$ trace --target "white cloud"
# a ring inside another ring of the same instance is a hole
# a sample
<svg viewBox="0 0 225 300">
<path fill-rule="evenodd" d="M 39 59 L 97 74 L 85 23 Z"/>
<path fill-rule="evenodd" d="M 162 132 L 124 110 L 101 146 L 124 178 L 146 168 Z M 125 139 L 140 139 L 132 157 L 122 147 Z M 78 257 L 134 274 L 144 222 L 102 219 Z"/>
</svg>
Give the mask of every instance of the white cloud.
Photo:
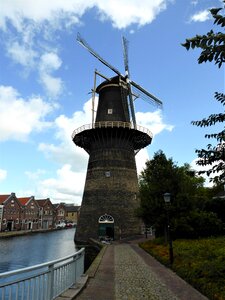
<svg viewBox="0 0 225 300">
<path fill-rule="evenodd" d="M 7 171 L 2 169 L 0 169 L 0 181 L 2 181 L 6 179 L 7 175 Z"/>
<path fill-rule="evenodd" d="M 102 21 L 111 20 L 113 26 L 120 29 L 125 28 L 133 24 L 137 24 L 141 26 L 151 23 L 160 12 L 166 9 L 166 5 L 169 1 L 161 0 L 156 0 L 152 1 L 146 0 L 141 1 L 141 6 L 140 1 L 136 0 L 122 0 L 124 1 L 119 0 L 107 1 L 97 0 L 97 7 Z"/>
<path fill-rule="evenodd" d="M 68 1 L 62 0 L 48 1 L 42 0 L 36 1 L 22 0 L 18 1 L 10 0 L 1 2 L 0 19 L 0 27 L 6 31 L 7 25 L 7 21 L 11 23 L 19 32 L 23 31 L 27 21 L 31 21 L 38 24 L 49 22 L 51 26 L 60 27 L 63 20 L 65 26 L 79 22 L 84 13 L 89 9 L 93 8 L 97 8 L 102 21 L 111 20 L 114 27 L 119 28 L 124 28 L 134 23 L 140 26 L 150 23 L 153 21 L 157 14 L 166 9 L 167 3 L 172 2 L 171 0 L 143 0 L 140 5 L 140 0 L 85 0 L 87 1 L 79 0 L 72 0 Z"/>
<path fill-rule="evenodd" d="M 50 123 L 44 120 L 48 113 L 49 113 L 55 108 L 47 103 L 43 101 L 40 97 L 36 96 L 32 96 L 27 100 L 20 97 L 19 93 L 13 87 L 7 86 L 0 86 L 0 141 L 9 140 L 9 139 L 22 141 L 26 140 L 32 131 L 40 131 L 44 128 L 50 126 Z"/>
<path fill-rule="evenodd" d="M 141 172 L 145 168 L 145 164 L 148 159 L 149 161 L 149 157 L 148 153 L 147 148 L 143 148 L 145 149 L 140 150 L 136 156 L 136 160 L 137 172 L 139 175 Z"/>
<path fill-rule="evenodd" d="M 63 89 L 63 81 L 58 77 L 56 77 L 52 76 L 52 72 L 58 70 L 60 67 L 62 63 L 61 59 L 59 57 L 56 53 L 51 52 L 49 53 L 45 53 L 41 56 L 39 68 L 39 72 L 40 80 L 47 92 L 49 96 L 53 97 L 54 98 L 58 97 L 61 93 Z"/>
<path fill-rule="evenodd" d="M 45 170 L 39 169 L 35 172 L 26 171 L 25 173 L 26 175 L 30 180 L 36 180 L 40 178 L 40 176 L 45 174 L 46 172 Z"/>
<path fill-rule="evenodd" d="M 84 104 L 83 111 L 76 111 L 71 118 L 66 117 L 65 115 L 61 115 L 57 117 L 54 124 L 55 128 L 55 133 L 56 131 L 55 137 L 57 140 L 57 145 L 53 144 L 40 143 L 39 150 L 43 152 L 48 157 L 61 164 L 67 164 L 71 165 L 73 170 L 81 171 L 86 171 L 88 155 L 84 150 L 78 147 L 73 143 L 72 138 L 72 134 L 75 129 L 81 126 L 86 124 L 91 123 L 91 99 Z"/>
<path fill-rule="evenodd" d="M 201 11 L 195 14 L 190 17 L 190 22 L 205 22 L 205 21 L 210 19 L 210 15 L 211 15 L 209 11 L 210 10 L 205 10 Z"/>
<path fill-rule="evenodd" d="M 28 46 L 30 45 L 24 44 L 20 44 L 17 40 L 16 42 L 10 43 L 9 42 L 8 49 L 8 54 L 15 62 L 27 67 L 31 68 L 34 64 L 34 60 L 37 56 L 37 53 Z"/>
<path fill-rule="evenodd" d="M 141 112 L 137 112 L 136 115 L 137 123 L 149 129 L 153 134 L 154 135 L 159 134 L 161 131 L 165 130 L 172 131 L 174 127 L 173 125 L 166 124 L 163 122 L 162 113 L 160 110 L 156 110 L 158 111 L 150 112 L 145 112 L 147 113 Z"/>
<path fill-rule="evenodd" d="M 198 0 L 192 0 L 191 3 L 192 5 L 196 6 L 198 4 Z"/>
<path fill-rule="evenodd" d="M 138 27 L 143 26 L 152 22 L 160 12 L 166 9 L 168 3 L 173 2 L 173 0 L 142 0 L 141 6 L 139 0 L 85 0 L 72 0 L 68 1 L 62 0 L 47 1 L 43 0 L 34 1 L 26 0 L 9 0 L 5 1 L 1 1 L 0 18 L 0 28 L 5 34 L 2 40 L 5 45 L 7 55 L 15 62 L 24 67 L 27 72 L 31 70 L 34 72 L 39 69 L 38 80 L 42 85 L 50 98 L 57 98 L 62 93 L 64 86 L 61 78 L 54 76 L 54 72 L 60 68 L 62 62 L 57 54 L 58 48 L 57 42 L 58 38 L 57 31 L 73 29 L 75 24 L 81 24 L 83 15 L 89 10 L 95 8 L 98 14 L 99 20 L 103 22 L 107 21 L 111 22 L 113 26 L 119 29 L 123 29 L 133 24 L 137 25 Z"/>
<path fill-rule="evenodd" d="M 83 190 L 84 189 L 85 177 L 86 176 L 85 172 L 76 172 L 72 171 L 71 166 L 65 163 L 61 168 L 57 170 L 56 178 L 50 178 L 39 182 L 37 190 L 37 194 L 41 195 L 41 197 L 49 197 L 51 194 L 51 199 L 54 203 L 59 202 L 75 203 L 80 204 L 81 202 Z"/>
</svg>

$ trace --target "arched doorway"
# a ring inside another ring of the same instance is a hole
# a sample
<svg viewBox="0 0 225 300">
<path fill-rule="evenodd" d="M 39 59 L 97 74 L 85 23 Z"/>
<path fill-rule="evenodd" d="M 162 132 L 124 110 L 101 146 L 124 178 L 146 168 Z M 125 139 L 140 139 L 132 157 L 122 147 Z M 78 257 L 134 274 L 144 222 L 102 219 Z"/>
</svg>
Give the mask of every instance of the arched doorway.
<svg viewBox="0 0 225 300">
<path fill-rule="evenodd" d="M 105 214 L 101 216 L 100 216 L 98 221 L 99 225 L 99 238 L 104 238 L 114 239 L 114 219 L 111 215 Z"/>
</svg>

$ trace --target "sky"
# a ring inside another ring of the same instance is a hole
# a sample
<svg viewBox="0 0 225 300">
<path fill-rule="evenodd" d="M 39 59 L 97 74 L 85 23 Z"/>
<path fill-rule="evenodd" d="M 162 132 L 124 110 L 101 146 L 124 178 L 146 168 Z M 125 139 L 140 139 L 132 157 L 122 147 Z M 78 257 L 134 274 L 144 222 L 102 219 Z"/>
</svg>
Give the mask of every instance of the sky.
<svg viewBox="0 0 225 300">
<path fill-rule="evenodd" d="M 138 174 L 145 167 L 146 159 L 151 159 L 158 150 L 162 150 L 165 154 L 180 166 L 187 162 L 193 166 L 196 159 L 195 149 L 205 148 L 209 141 L 204 138 L 207 128 L 202 129 L 190 124 L 192 120 L 200 120 L 212 113 L 221 112 L 221 107 L 214 98 L 215 91 L 224 92 L 224 68 L 219 69 L 212 63 L 198 65 L 197 61 L 199 50 L 187 50 L 181 46 L 185 39 L 193 37 L 197 34 L 204 34 L 213 28 L 213 23 L 208 10 L 213 7 L 222 7 L 222 0 L 53 0 L 0 0 L 0 194 L 9 194 L 14 191 L 18 197 L 34 195 L 36 199 L 49 197 L 53 203 L 62 202 L 80 204 L 84 187 L 88 157 L 85 151 L 74 144 L 71 137 L 74 130 L 82 125 L 91 123 L 91 90 L 93 86 L 95 69 L 109 78 L 116 75 L 103 65 L 86 50 L 77 43 L 76 38 L 78 32 L 104 59 L 124 74 L 123 55 L 121 39 L 124 35 L 129 42 L 129 66 L 132 79 L 160 99 L 164 107 L 160 109 L 140 99 L 135 100 L 135 107 L 137 123 L 151 130 L 154 137 L 151 145 L 139 152 L 136 156 Z M 103 82 L 98 78 L 97 84 Z"/>
</svg>

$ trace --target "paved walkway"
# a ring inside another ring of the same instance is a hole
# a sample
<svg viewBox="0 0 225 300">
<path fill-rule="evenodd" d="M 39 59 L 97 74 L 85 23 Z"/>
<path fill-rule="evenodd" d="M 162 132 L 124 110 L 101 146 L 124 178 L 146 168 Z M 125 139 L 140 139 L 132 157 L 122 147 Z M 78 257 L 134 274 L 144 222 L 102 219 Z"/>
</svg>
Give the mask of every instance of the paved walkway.
<svg viewBox="0 0 225 300">
<path fill-rule="evenodd" d="M 144 299 L 151 300 L 208 300 L 205 296 L 202 295 L 179 277 L 173 272 L 162 265 L 138 246 L 139 239 L 131 242 L 117 243 L 107 246 L 107 247 L 99 263 L 97 271 L 90 276 L 86 287 L 76 298 L 76 300 L 140 300 Z"/>
</svg>

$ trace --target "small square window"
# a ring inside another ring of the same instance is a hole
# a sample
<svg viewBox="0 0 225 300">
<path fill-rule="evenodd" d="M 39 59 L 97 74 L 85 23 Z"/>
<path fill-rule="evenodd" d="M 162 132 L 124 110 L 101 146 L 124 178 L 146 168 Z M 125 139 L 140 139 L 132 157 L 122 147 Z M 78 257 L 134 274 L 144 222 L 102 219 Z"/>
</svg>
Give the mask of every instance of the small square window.
<svg viewBox="0 0 225 300">
<path fill-rule="evenodd" d="M 108 109 L 108 114 L 112 114 L 113 113 L 113 109 Z"/>
<path fill-rule="evenodd" d="M 110 171 L 106 171 L 105 174 L 106 177 L 110 177 L 111 175 Z"/>
</svg>

